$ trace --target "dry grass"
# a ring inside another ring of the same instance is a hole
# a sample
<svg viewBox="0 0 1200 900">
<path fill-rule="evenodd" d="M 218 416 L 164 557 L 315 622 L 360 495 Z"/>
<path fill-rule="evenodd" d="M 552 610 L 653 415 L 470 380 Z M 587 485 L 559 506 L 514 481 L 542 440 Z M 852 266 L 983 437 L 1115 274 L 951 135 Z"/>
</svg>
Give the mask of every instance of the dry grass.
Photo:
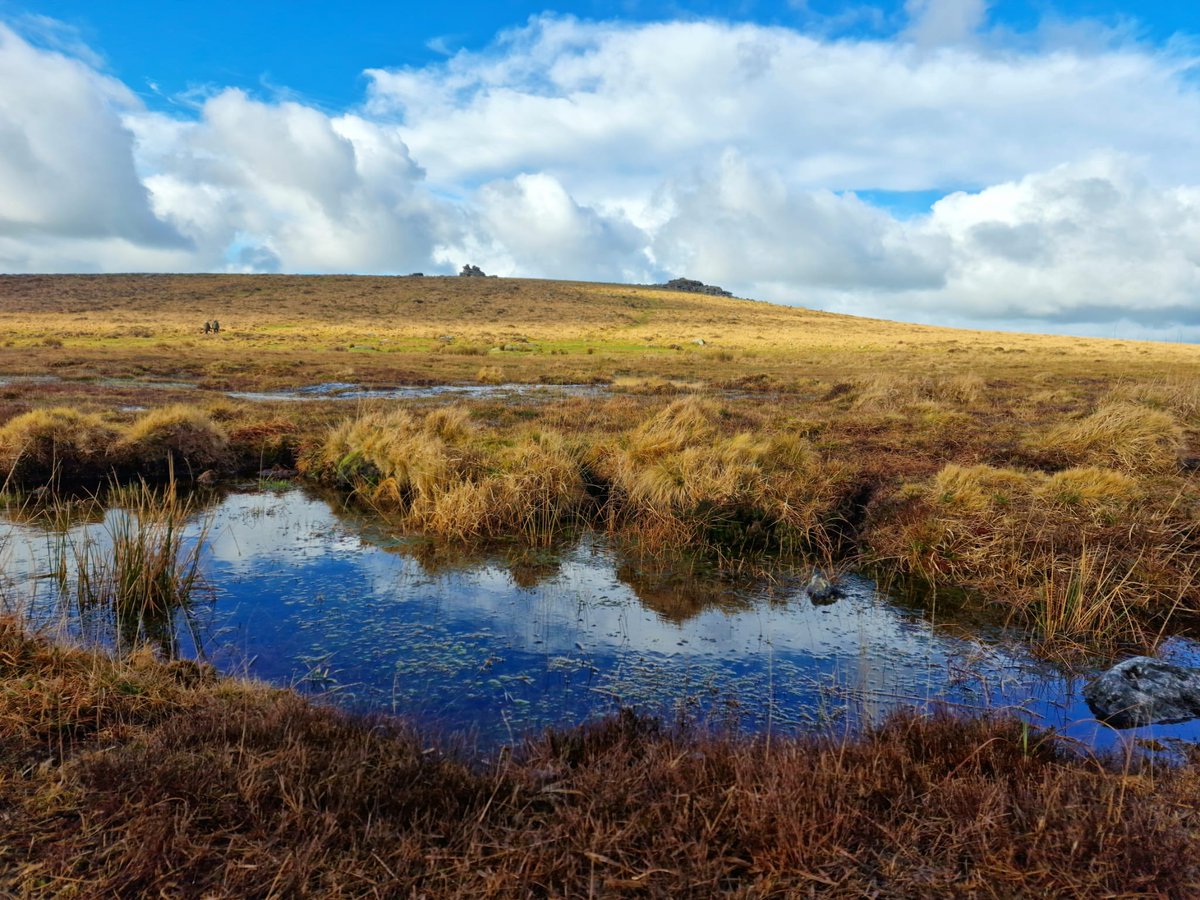
<svg viewBox="0 0 1200 900">
<path fill-rule="evenodd" d="M 1057 462 L 1067 465 L 1104 465 L 1134 472 L 1164 472 L 1173 470 L 1178 464 L 1182 430 L 1171 413 L 1128 403 L 1107 403 L 1083 419 L 1056 425 L 1034 442 L 1034 449 Z"/>
<path fill-rule="evenodd" d="M 419 417 L 404 411 L 366 413 L 335 426 L 320 445 L 310 449 L 301 461 L 301 469 L 313 476 L 345 484 L 382 512 L 399 513 L 410 527 L 457 540 L 488 539 L 516 534 L 538 543 L 548 542 L 576 522 L 586 498 L 579 463 L 561 435 L 551 431 L 521 433 L 510 440 L 496 440 L 471 423 L 464 407 L 436 408 Z"/>
<path fill-rule="evenodd" d="M 51 560 L 60 599 L 72 602 L 83 620 L 100 615 L 112 623 L 116 645 L 133 648 L 149 641 L 172 655 L 176 647 L 176 614 L 188 620 L 196 595 L 206 589 L 199 567 L 207 530 L 204 524 L 192 539 L 185 538 L 186 527 L 197 511 L 191 499 L 180 494 L 174 481 L 157 490 L 143 481 L 134 486 L 114 489 L 103 504 L 95 497 L 89 501 L 96 509 L 112 503 L 112 509 L 99 517 L 99 529 L 58 530 Z M 78 519 L 77 503 L 58 498 L 45 513 L 54 521 L 69 522 Z"/>
<path fill-rule="evenodd" d="M 876 554 L 935 585 L 970 586 L 1019 622 L 1033 626 L 1044 640 L 1127 640 L 1153 646 L 1163 622 L 1181 607 L 1197 608 L 1194 505 L 1182 497 L 1152 498 L 1146 485 L 1124 472 L 1092 467 L 1047 474 L 986 466 L 963 467 L 952 463 L 924 484 L 915 484 L 878 510 L 869 538 Z"/>
<path fill-rule="evenodd" d="M 731 430 L 719 405 L 705 398 L 690 397 L 672 402 L 629 433 L 612 448 L 600 447 L 595 453 L 594 470 L 610 484 L 610 525 L 631 529 L 649 543 L 688 546 L 708 543 L 750 549 L 767 545 L 783 546 L 830 545 L 830 534 L 850 480 L 846 469 L 821 458 L 804 438 L 794 434 Z"/>
<path fill-rule="evenodd" d="M 158 470 L 175 463 L 197 472 L 219 465 L 228 459 L 228 438 L 223 429 L 204 411 L 195 407 L 178 404 L 149 411 L 133 422 L 113 448 L 114 458 L 133 460 L 140 467 L 148 466 Z"/>
<path fill-rule="evenodd" d="M 62 407 L 37 409 L 10 419 L 0 430 L 0 479 L 29 486 L 97 483 L 115 474 L 133 472 L 142 477 L 165 477 L 176 464 L 193 475 L 229 460 L 229 441 L 223 430 L 201 409 L 180 404 L 148 411 L 125 426 L 103 416 Z"/>
<path fill-rule="evenodd" d="M 47 482 L 57 479 L 71 479 L 85 475 L 92 476 L 107 469 L 108 450 L 116 436 L 116 429 L 101 416 L 63 407 L 37 409 L 11 419 L 0 430 L 0 477 L 19 482 Z"/>
<path fill-rule="evenodd" d="M 143 652 L 120 662 L 31 640 L 7 622 L 0 630 L 0 751 L 12 776 L 0 781 L 0 891 L 23 897 L 95 896 L 260 897 L 796 896 L 814 892 L 840 897 L 1190 895 L 1200 883 L 1200 840 L 1192 818 L 1200 796 L 1194 768 L 1167 769 L 1090 760 L 1015 722 L 900 716 L 857 739 L 781 738 L 767 742 L 674 733 L 630 715 L 577 731 L 555 734 L 488 764 L 433 750 L 426 737 L 399 723 L 359 721 L 284 692 L 222 680 L 192 663 L 160 664 Z"/>
<path fill-rule="evenodd" d="M 0 375 L 60 373 L 70 379 L 118 376 L 191 383 L 192 391 L 89 380 L 0 386 L 0 422 L 23 433 L 22 414 L 68 407 L 121 435 L 139 426 L 128 407 L 187 404 L 208 414 L 186 432 L 205 438 L 210 458 L 230 436 L 221 469 L 253 475 L 268 464 L 292 465 L 298 452 L 310 476 L 345 484 L 418 529 L 474 540 L 524 533 L 539 541 L 588 521 L 630 534 L 649 546 L 706 544 L 729 556 L 775 548 L 853 555 L 869 550 L 944 584 L 970 587 L 1000 608 L 1014 607 L 1044 632 L 1081 630 L 1097 604 L 1076 597 L 1111 597 L 1112 622 L 1146 616 L 1138 629 L 1152 637 L 1172 609 L 1200 613 L 1188 523 L 1196 504 L 1196 461 L 1200 455 L 1200 352 L 1193 346 L 961 331 L 853 318 L 746 301 L 611 285 L 502 279 L 227 276 L 0 277 L 0 321 L 13 345 L 0 348 Z M 232 401 L 218 391 L 309 384 L 323 380 L 379 385 L 513 381 L 602 384 L 606 389 L 588 398 L 475 398 L 463 434 L 442 436 L 423 425 L 430 401 L 364 405 L 353 416 L 337 401 L 268 404 Z M 946 469 L 1011 474 L 1018 484 L 1015 506 L 971 511 L 964 486 L 955 504 L 942 504 Z M 58 442 L 80 471 L 101 479 L 117 461 L 126 475 L 172 440 L 146 440 L 127 462 L 88 449 L 87 428 L 68 428 Z M 221 335 L 204 337 L 196 328 L 215 314 L 224 325 Z M 10 465 L 27 441 L 21 434 L 1 446 Z M 679 394 L 695 403 L 686 410 L 668 409 Z M 31 486 L 48 476 L 27 466 Z"/>
</svg>

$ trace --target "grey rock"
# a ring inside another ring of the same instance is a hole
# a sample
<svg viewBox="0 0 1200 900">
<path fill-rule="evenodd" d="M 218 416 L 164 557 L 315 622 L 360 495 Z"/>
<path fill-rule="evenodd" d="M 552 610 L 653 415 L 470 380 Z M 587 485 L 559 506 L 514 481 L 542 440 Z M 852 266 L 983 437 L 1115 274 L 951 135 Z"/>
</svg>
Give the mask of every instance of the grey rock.
<svg viewBox="0 0 1200 900">
<path fill-rule="evenodd" d="M 486 277 L 485 273 L 478 266 L 470 264 L 465 264 L 460 272 L 460 277 Z"/>
<path fill-rule="evenodd" d="M 697 280 L 685 278 L 676 278 L 662 284 L 651 286 L 662 289 L 715 296 L 732 297 L 731 293 L 717 286 L 705 284 Z"/>
<path fill-rule="evenodd" d="M 1084 687 L 1083 695 L 1094 714 L 1100 719 L 1117 728 L 1135 727 L 1158 723 L 1182 722 L 1200 716 L 1200 670 L 1163 662 L 1150 657 L 1141 656 L 1123 660 Z"/>
<path fill-rule="evenodd" d="M 841 589 L 827 578 L 821 571 L 815 571 L 808 583 L 806 590 L 811 602 L 816 605 L 828 605 L 833 603 L 841 597 L 842 593 Z"/>
<path fill-rule="evenodd" d="M 705 346 L 706 343 L 705 340 L 701 338 L 697 338 L 692 341 L 693 344 L 699 346 Z"/>
</svg>

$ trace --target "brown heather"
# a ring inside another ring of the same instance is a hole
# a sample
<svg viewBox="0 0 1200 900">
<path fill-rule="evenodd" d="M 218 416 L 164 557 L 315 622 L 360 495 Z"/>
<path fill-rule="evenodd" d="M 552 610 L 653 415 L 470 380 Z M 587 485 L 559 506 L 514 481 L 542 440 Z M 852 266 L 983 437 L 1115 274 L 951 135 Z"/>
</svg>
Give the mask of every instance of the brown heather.
<svg viewBox="0 0 1200 900">
<path fill-rule="evenodd" d="M 397 721 L 362 721 L 263 686 L 219 679 L 201 665 L 158 662 L 145 651 L 118 661 L 29 639 L 10 621 L 0 625 L 0 744 L 7 774 L 0 782 L 0 892 L 20 897 L 423 897 L 522 898 L 531 896 L 788 897 L 819 893 L 835 897 L 1192 896 L 1200 887 L 1199 783 L 1193 764 L 1174 768 L 1080 756 L 1064 744 L 1012 721 L 896 717 L 856 739 L 774 736 L 770 741 L 674 732 L 632 715 L 542 738 L 489 762 L 435 749 L 428 737 Z"/>
</svg>

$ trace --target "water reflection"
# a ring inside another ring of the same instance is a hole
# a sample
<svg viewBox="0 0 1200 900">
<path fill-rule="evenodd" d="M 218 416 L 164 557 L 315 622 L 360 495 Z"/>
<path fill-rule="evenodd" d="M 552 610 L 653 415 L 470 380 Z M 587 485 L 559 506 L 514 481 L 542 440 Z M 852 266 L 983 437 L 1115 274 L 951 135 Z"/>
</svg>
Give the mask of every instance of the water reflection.
<svg viewBox="0 0 1200 900">
<path fill-rule="evenodd" d="M 780 571 L 756 582 L 728 582 L 692 562 L 685 566 L 624 555 L 601 537 L 589 534 L 570 547 L 467 554 L 398 534 L 378 519 L 297 489 L 278 493 L 236 493 L 220 499 L 207 513 L 209 533 L 201 565 L 214 589 L 214 602 L 195 612 L 196 637 L 177 633 L 176 645 L 185 656 L 205 652 L 220 668 L 314 691 L 349 708 L 396 710 L 451 729 L 474 731 L 485 745 L 550 725 L 568 725 L 627 704 L 666 716 L 696 715 L 746 728 L 779 730 L 874 721 L 898 705 L 952 704 L 969 710 L 1010 707 L 1092 745 L 1111 744 L 1115 733 L 1095 722 L 1079 696 L 1076 682 L 1031 655 L 1016 636 L 998 628 L 947 627 L 931 611 L 895 605 L 868 578 L 846 578 L 844 597 L 832 606 L 813 606 L 802 591 L 806 572 Z M 94 624 L 63 605 L 43 578 L 48 531 L 35 522 L 9 521 L 4 562 L 11 588 L 34 623 L 65 618 L 74 632 L 104 643 Z M 1194 643 L 1178 639 L 1167 643 L 1166 656 L 1189 664 L 1200 662 Z M 1137 730 L 1158 737 L 1196 737 L 1200 730 L 1194 723 Z"/>
</svg>

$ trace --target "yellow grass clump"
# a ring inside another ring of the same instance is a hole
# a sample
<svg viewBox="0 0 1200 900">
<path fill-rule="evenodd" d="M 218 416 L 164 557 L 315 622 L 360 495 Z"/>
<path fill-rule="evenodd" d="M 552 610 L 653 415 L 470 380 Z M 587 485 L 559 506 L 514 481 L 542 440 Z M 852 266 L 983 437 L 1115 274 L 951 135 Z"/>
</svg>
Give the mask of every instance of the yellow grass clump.
<svg viewBox="0 0 1200 900">
<path fill-rule="evenodd" d="M 1053 459 L 1072 465 L 1105 465 L 1133 472 L 1155 472 L 1170 471 L 1177 463 L 1182 432 L 1175 418 L 1168 412 L 1130 403 L 1112 402 L 1103 405 L 1083 419 L 1058 425 L 1033 442 L 1034 449 Z"/>
<path fill-rule="evenodd" d="M 181 463 L 194 470 L 200 470 L 217 465 L 226 458 L 229 442 L 225 431 L 209 417 L 205 411 L 195 406 L 178 404 L 149 411 L 136 420 L 121 437 L 113 449 L 113 456 L 128 464 L 155 467 L 167 466 L 173 462 Z"/>
<path fill-rule="evenodd" d="M 1148 623 L 1168 617 L 1185 601 L 1196 601 L 1191 546 L 1193 525 L 1178 497 L 1155 497 L 1129 473 L 1098 467 L 1074 468 L 1050 475 L 982 465 L 966 466 L 950 464 L 924 483 L 899 492 L 900 499 L 877 513 L 869 531 L 872 549 L 880 556 L 934 584 L 970 587 L 1023 624 L 1032 625 L 1044 638 L 1132 639 L 1151 644 L 1155 636 Z"/>
<path fill-rule="evenodd" d="M 470 422 L 465 408 L 453 406 L 437 408 L 420 417 L 403 411 L 369 412 L 333 427 L 322 444 L 307 452 L 300 463 L 308 473 L 346 484 L 382 510 L 399 512 L 411 527 L 458 539 L 487 539 L 515 533 L 543 542 L 576 519 L 585 498 L 580 465 L 562 437 L 554 431 L 528 433 L 509 440 L 483 436 Z"/>
<path fill-rule="evenodd" d="M 106 454 L 116 435 L 116 429 L 100 416 L 64 407 L 37 409 L 13 418 L 0 429 L 0 480 L 43 482 L 57 478 L 72 479 L 91 473 L 99 467 L 103 470 Z"/>
<path fill-rule="evenodd" d="M 705 540 L 722 544 L 762 544 L 794 541 L 824 544 L 849 480 L 847 468 L 823 461 L 801 436 L 785 433 L 751 434 L 745 431 L 727 433 L 723 426 L 721 409 L 711 400 L 693 396 L 674 401 L 631 432 L 619 446 L 599 455 L 595 468 L 612 484 L 611 513 L 651 540 L 682 544 Z"/>
</svg>

